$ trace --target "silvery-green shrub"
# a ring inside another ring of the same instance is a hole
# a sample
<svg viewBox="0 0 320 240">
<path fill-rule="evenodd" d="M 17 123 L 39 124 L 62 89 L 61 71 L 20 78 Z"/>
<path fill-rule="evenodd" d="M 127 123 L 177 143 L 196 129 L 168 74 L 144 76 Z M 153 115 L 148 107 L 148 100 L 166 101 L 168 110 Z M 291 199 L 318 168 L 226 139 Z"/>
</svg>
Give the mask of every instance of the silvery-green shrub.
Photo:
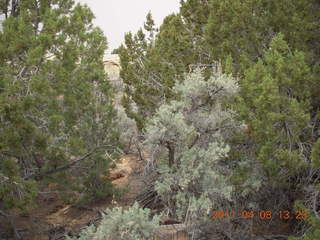
<svg viewBox="0 0 320 240">
<path fill-rule="evenodd" d="M 185 80 L 176 84 L 173 89 L 179 98 L 161 106 L 150 120 L 146 126 L 145 145 L 150 153 L 150 161 L 161 175 L 156 183 L 155 188 L 165 205 L 167 211 L 170 215 L 195 226 L 201 222 L 213 208 L 219 207 L 225 201 L 232 201 L 233 187 L 227 182 L 231 170 L 223 161 L 228 155 L 230 148 L 225 142 L 226 138 L 236 129 L 240 126 L 234 119 L 235 112 L 224 104 L 225 100 L 236 95 L 239 89 L 236 79 L 229 75 L 223 74 L 219 69 L 206 80 L 199 69 L 186 76 Z M 170 156 L 174 164 L 168 164 Z"/>
<path fill-rule="evenodd" d="M 150 209 L 144 209 L 140 208 L 138 204 L 136 203 L 127 209 L 120 207 L 115 208 L 106 210 L 106 214 L 103 217 L 98 227 L 91 226 L 84 230 L 81 235 L 78 239 L 83 240 L 149 240 L 153 236 L 154 232 L 159 225 L 160 218 L 161 217 L 157 215 L 152 218 L 150 216 Z"/>
</svg>

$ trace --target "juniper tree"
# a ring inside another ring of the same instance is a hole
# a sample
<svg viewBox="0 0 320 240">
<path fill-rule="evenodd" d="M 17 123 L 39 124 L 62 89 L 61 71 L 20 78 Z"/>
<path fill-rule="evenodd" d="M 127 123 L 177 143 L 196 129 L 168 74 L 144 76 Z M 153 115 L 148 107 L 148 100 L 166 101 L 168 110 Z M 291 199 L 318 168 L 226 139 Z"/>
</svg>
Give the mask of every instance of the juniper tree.
<svg viewBox="0 0 320 240">
<path fill-rule="evenodd" d="M 257 156 L 263 163 L 272 178 L 281 172 L 280 168 L 286 168 L 290 173 L 295 174 L 307 165 L 313 143 L 310 141 L 312 133 L 311 116 L 311 107 L 310 100 L 312 88 L 312 75 L 310 69 L 306 63 L 303 52 L 296 51 L 292 52 L 285 41 L 283 39 L 283 35 L 278 35 L 271 43 L 270 48 L 262 59 L 251 68 L 246 71 L 242 86 L 242 98 L 243 102 L 241 110 L 244 117 L 255 133 L 255 139 L 257 150 Z M 289 176 L 281 175 L 277 176 L 285 179 Z M 273 180 L 279 181 L 278 177 Z"/>
<path fill-rule="evenodd" d="M 320 5 L 318 1 L 249 1 L 210 1 L 211 7 L 205 36 L 213 57 L 221 59 L 225 62 L 227 58 L 229 63 L 232 67 L 234 73 L 240 73 L 241 96 L 242 100 L 238 107 L 242 113 L 241 118 L 247 122 L 250 132 L 248 137 L 241 138 L 237 144 L 232 145 L 234 149 L 241 147 L 243 155 L 238 156 L 233 150 L 232 157 L 235 162 L 248 162 L 234 171 L 234 183 L 243 189 L 244 182 L 251 184 L 248 179 L 252 173 L 252 165 L 264 184 L 263 199 L 270 195 L 275 199 L 277 195 L 283 206 L 271 206 L 275 209 L 292 208 L 292 201 L 296 200 L 298 193 L 303 194 L 308 185 L 314 191 L 319 168 L 318 162 L 319 116 L 319 44 L 318 37 Z M 310 203 L 312 198 L 306 197 L 304 200 Z M 260 198 L 260 203 L 267 204 Z M 279 32 L 284 35 L 278 37 Z"/>
<path fill-rule="evenodd" d="M 141 28 L 135 36 L 130 32 L 125 35 L 125 45 L 121 45 L 117 50 L 120 57 L 121 68 L 120 72 L 120 76 L 123 80 L 125 84 L 125 94 L 122 99 L 122 104 L 125 108 L 127 115 L 136 121 L 139 129 L 141 129 L 143 125 L 143 117 L 151 110 L 145 106 L 153 108 L 155 103 L 154 96 L 156 96 L 155 92 L 157 87 L 147 81 L 148 76 L 147 75 L 143 64 L 144 64 L 147 52 L 151 43 L 147 40 L 145 34 Z M 153 32 L 153 26 L 151 20 L 151 15 L 149 15 L 149 24 L 144 26 L 150 31 L 149 38 L 150 39 Z M 131 104 L 135 104 L 139 107 L 136 113 L 132 108 Z"/>
<path fill-rule="evenodd" d="M 283 33 L 287 42 L 292 49 L 297 49 L 306 53 L 307 61 L 313 64 L 319 63 L 320 47 L 318 39 L 320 8 L 319 2 L 315 0 L 283 0 L 279 1 L 275 0 L 260 0 L 256 1 L 248 0 L 243 1 L 241 0 L 212 0 L 210 3 L 210 12 L 205 35 L 207 43 L 211 50 L 212 57 L 223 60 L 223 62 L 230 53 L 234 61 L 235 71 L 242 73 L 251 63 L 256 61 L 263 56 L 265 50 L 267 50 L 270 42 L 277 34 Z"/>
<path fill-rule="evenodd" d="M 211 55 L 210 48 L 207 44 L 205 37 L 206 26 L 208 22 L 210 11 L 210 5 L 209 1 L 197 0 L 180 0 L 181 5 L 179 13 L 181 14 L 182 21 L 185 23 L 186 29 L 189 35 L 190 41 L 194 43 L 192 48 L 193 54 L 196 58 L 195 62 L 205 64 L 211 64 L 214 58 Z"/>
<path fill-rule="evenodd" d="M 28 207 L 37 193 L 37 188 L 52 186 L 59 190 L 66 190 L 70 193 L 77 192 L 90 197 L 100 197 L 110 194 L 112 190 L 112 183 L 100 177 L 108 172 L 110 159 L 117 156 L 116 150 L 118 134 L 114 129 L 114 119 L 115 113 L 111 100 L 112 89 L 105 76 L 102 58 L 107 45 L 106 40 L 101 30 L 93 26 L 92 21 L 94 16 L 88 7 L 79 4 L 75 5 L 73 0 L 28 0 L 24 1 L 12 1 L 15 5 L 10 5 L 9 1 L 1 1 L 1 12 L 6 16 L 0 36 L 0 180 L 0 210 L 7 210 L 14 207 Z"/>
<path fill-rule="evenodd" d="M 185 77 L 184 81 L 175 84 L 173 90 L 179 96 L 179 100 L 174 100 L 169 104 L 163 104 L 148 122 L 145 135 L 146 139 L 145 143 L 149 151 L 156 170 L 160 172 L 160 176 L 156 184 L 156 190 L 165 204 L 166 208 L 170 215 L 188 223 L 199 224 L 210 210 L 219 206 L 225 200 L 231 200 L 233 191 L 227 177 L 231 170 L 226 167 L 224 161 L 228 155 L 230 148 L 224 141 L 239 125 L 233 120 L 235 112 L 225 106 L 222 101 L 237 94 L 238 88 L 236 80 L 229 75 L 222 74 L 221 70 L 214 72 L 210 78 L 206 80 L 199 69 L 197 71 Z"/>
<path fill-rule="evenodd" d="M 190 32 L 191 23 L 185 21 L 185 18 L 180 14 L 171 14 L 166 17 L 157 32 L 150 14 L 148 14 L 144 28 L 148 34 L 144 34 L 143 30 L 139 30 L 135 35 L 128 33 L 125 37 L 125 44 L 117 50 L 120 56 L 122 69 L 120 74 L 126 85 L 126 94 L 123 100 L 123 104 L 127 112 L 128 116 L 136 120 L 140 130 L 144 128 L 145 124 L 145 118 L 152 115 L 161 103 L 168 102 L 176 97 L 172 91 L 175 81 L 179 81 L 183 80 L 183 73 L 189 71 L 189 65 L 197 62 L 206 63 L 208 61 L 199 43 L 199 36 Z M 130 110 L 130 104 L 134 102 L 138 108 L 137 115 Z M 186 18 L 190 18 L 186 10 Z M 192 29 L 196 29 L 193 25 Z"/>
<path fill-rule="evenodd" d="M 247 146 L 240 150 L 241 154 L 233 156 L 234 162 L 239 162 L 239 159 L 245 160 L 251 166 L 255 166 L 254 170 L 258 172 L 263 184 L 261 192 L 264 197 L 269 196 L 276 202 L 280 202 L 277 206 L 258 197 L 257 200 L 262 208 L 271 207 L 275 210 L 284 208 L 293 209 L 293 202 L 299 199 L 304 201 L 308 209 L 317 209 L 317 205 L 313 205 L 317 196 L 319 169 L 318 160 L 319 134 L 316 130 L 318 123 L 317 117 L 314 113 L 312 93 L 315 87 L 314 77 L 303 52 L 291 50 L 281 33 L 271 41 L 270 48 L 258 62 L 245 71 L 241 87 L 241 100 L 238 108 L 242 118 L 251 127 L 253 135 L 246 139 L 241 139 L 239 144 Z M 252 167 L 242 165 L 234 171 L 234 184 L 241 186 L 252 173 Z M 319 217 L 314 216 L 313 226 L 319 221 Z M 303 200 L 299 195 L 303 194 Z"/>
</svg>

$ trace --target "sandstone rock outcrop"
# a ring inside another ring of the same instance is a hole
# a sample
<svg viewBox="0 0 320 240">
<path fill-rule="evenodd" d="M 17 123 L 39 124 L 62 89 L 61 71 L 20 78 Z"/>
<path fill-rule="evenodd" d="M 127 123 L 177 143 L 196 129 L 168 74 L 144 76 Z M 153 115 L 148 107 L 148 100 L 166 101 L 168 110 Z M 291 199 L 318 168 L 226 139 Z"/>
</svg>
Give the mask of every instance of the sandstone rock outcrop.
<svg viewBox="0 0 320 240">
<path fill-rule="evenodd" d="M 120 57 L 116 54 L 108 54 L 106 55 L 105 55 L 103 60 L 104 64 L 104 67 L 105 71 L 108 75 L 110 81 L 116 89 L 115 99 L 114 100 L 114 104 L 119 105 L 121 100 L 123 89 L 123 83 L 120 77 Z"/>
</svg>

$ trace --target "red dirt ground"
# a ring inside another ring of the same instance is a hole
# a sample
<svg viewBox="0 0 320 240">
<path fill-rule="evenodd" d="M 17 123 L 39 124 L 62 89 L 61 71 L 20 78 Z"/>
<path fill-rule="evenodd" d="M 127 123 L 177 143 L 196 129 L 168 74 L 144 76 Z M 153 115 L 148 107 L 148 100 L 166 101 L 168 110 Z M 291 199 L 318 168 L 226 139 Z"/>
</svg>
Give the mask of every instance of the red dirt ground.
<svg viewBox="0 0 320 240">
<path fill-rule="evenodd" d="M 23 215 L 17 212 L 13 212 L 14 217 L 14 221 L 19 231 L 23 236 L 23 240 L 31 240 L 35 239 L 40 240 L 63 239 L 58 237 L 60 231 L 62 236 L 64 231 L 79 232 L 79 229 L 85 226 L 99 216 L 98 211 L 117 206 L 128 207 L 133 203 L 134 198 L 144 187 L 143 177 L 139 175 L 142 169 L 142 164 L 135 155 L 125 155 L 117 165 L 115 169 L 111 171 L 109 178 L 114 179 L 112 182 L 121 189 L 129 185 L 129 191 L 124 194 L 121 199 L 117 199 L 110 197 L 100 201 L 88 205 L 84 208 L 77 208 L 66 204 L 61 200 L 59 200 L 56 194 L 43 194 L 38 197 L 38 207 L 30 210 L 27 214 Z M 0 232 L 9 231 L 10 227 L 8 222 L 2 217 L 0 217 Z M 54 233 L 58 233 L 56 237 L 52 237 Z M 52 238 L 48 238 L 50 234 Z"/>
</svg>

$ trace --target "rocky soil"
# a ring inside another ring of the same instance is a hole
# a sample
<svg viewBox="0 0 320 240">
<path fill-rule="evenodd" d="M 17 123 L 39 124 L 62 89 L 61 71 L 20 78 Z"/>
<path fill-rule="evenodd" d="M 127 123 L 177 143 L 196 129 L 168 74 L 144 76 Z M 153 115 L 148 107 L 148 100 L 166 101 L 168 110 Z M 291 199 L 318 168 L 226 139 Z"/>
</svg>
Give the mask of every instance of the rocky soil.
<svg viewBox="0 0 320 240">
<path fill-rule="evenodd" d="M 108 208 L 112 208 L 117 206 L 128 207 L 133 203 L 135 196 L 144 189 L 145 184 L 141 175 L 142 167 L 141 161 L 134 155 L 125 155 L 117 165 L 117 167 L 111 172 L 109 177 L 116 186 L 121 189 L 128 188 L 127 192 L 120 198 L 110 197 L 90 204 L 85 206 L 78 206 L 68 205 L 58 198 L 57 194 L 53 193 L 44 194 L 40 194 L 38 198 L 38 204 L 37 208 L 32 209 L 27 213 L 21 214 L 21 212 L 13 212 L 14 217 L 14 221 L 23 240 L 53 240 L 64 239 L 64 235 L 67 233 L 74 235 L 78 234 L 82 228 L 100 220 L 101 216 L 101 212 Z M 5 218 L 0 217 L 0 239 L 13 239 L 10 230 L 10 225 Z"/>
</svg>

